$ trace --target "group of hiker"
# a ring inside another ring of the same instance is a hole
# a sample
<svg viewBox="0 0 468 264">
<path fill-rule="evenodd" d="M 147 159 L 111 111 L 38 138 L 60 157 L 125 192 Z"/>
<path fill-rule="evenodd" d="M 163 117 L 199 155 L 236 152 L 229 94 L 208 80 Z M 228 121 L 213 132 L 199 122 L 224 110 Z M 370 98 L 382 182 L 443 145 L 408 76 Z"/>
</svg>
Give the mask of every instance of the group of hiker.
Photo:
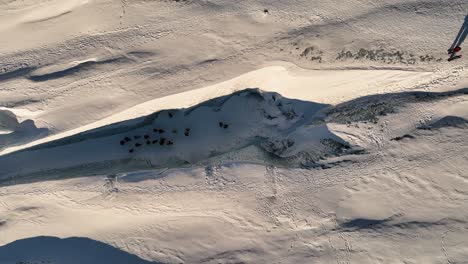
<svg viewBox="0 0 468 264">
<path fill-rule="evenodd" d="M 135 150 L 135 148 L 141 147 L 146 144 L 147 145 L 155 145 L 159 144 L 161 146 L 169 146 L 175 143 L 170 139 L 163 136 L 167 132 L 163 129 L 157 128 L 153 128 L 153 134 L 157 134 L 159 136 L 153 136 L 149 133 L 142 136 L 140 135 L 136 135 L 132 137 L 127 136 L 120 141 L 120 145 L 124 146 L 128 145 L 132 147 L 127 151 L 132 154 Z M 184 132 L 185 136 L 190 136 L 190 128 L 186 128 Z M 178 132 L 175 129 L 171 131 L 175 134 Z M 132 140 L 136 140 L 135 144 Z"/>
<path fill-rule="evenodd" d="M 149 133 L 142 135 L 144 136 L 138 135 L 134 135 L 133 137 L 127 136 L 120 140 L 120 146 L 131 146 L 128 150 L 129 153 L 134 153 L 136 149 L 141 147 L 146 144 L 147 145 L 155 145 L 159 144 L 161 146 L 169 146 L 174 145 L 174 141 L 170 139 L 163 136 L 166 135 L 166 131 L 161 128 L 153 128 L 153 133 Z M 188 127 L 184 129 L 184 136 L 189 137 L 192 130 Z M 226 129 L 230 126 L 223 122 L 219 122 L 218 124 L 220 128 Z M 172 134 L 176 134 L 178 133 L 177 129 L 172 129 Z M 132 142 L 137 141 L 134 143 Z"/>
</svg>

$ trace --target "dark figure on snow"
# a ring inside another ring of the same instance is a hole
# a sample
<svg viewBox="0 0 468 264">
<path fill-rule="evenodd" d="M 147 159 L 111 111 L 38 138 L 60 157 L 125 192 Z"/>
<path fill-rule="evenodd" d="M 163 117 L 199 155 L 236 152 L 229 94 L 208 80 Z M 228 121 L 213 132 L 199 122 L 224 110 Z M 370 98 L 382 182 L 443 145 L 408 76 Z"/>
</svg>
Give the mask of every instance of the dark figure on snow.
<svg viewBox="0 0 468 264">
<path fill-rule="evenodd" d="M 153 139 L 152 144 L 154 144 L 158 143 L 158 140 L 154 140 Z"/>
<path fill-rule="evenodd" d="M 461 56 L 463 55 L 455 55 L 451 54 L 453 55 L 447 60 L 450 61 L 455 60 L 463 57 Z"/>
<path fill-rule="evenodd" d="M 135 147 L 139 147 L 143 145 L 139 143 L 137 143 L 136 142 Z"/>
<path fill-rule="evenodd" d="M 460 51 L 461 51 L 461 47 L 458 46 L 456 47 L 452 50 L 449 50 L 448 52 L 449 54 L 456 53 Z"/>
<path fill-rule="evenodd" d="M 149 138 L 149 135 L 144 135 L 144 138 L 147 139 Z"/>
<path fill-rule="evenodd" d="M 166 141 L 166 139 L 165 138 L 161 138 L 159 141 L 160 146 L 161 145 L 164 145 Z"/>
<path fill-rule="evenodd" d="M 461 55 L 456 55 L 455 53 L 460 51 L 461 50 L 461 46 L 465 40 L 468 34 L 468 15 L 466 15 L 463 23 L 454 41 L 451 46 L 448 50 L 448 52 L 451 56 L 450 55 L 449 61 L 456 59 L 461 58 Z"/>
<path fill-rule="evenodd" d="M 127 137 L 126 137 L 123 139 L 127 142 L 131 141 L 131 138 Z"/>
<path fill-rule="evenodd" d="M 461 51 L 461 47 L 458 46 L 453 49 L 454 50 L 449 50 L 448 53 L 450 56 L 448 60 L 449 61 L 455 60 L 460 58 L 463 56 L 461 55 L 457 55 L 456 53 L 460 51 Z"/>
<path fill-rule="evenodd" d="M 124 146 L 123 145 L 125 144 L 125 140 L 121 140 L 120 143 L 120 145 Z"/>
<path fill-rule="evenodd" d="M 224 125 L 224 123 L 222 122 L 217 123 L 220 125 L 218 126 L 222 128 Z"/>
<path fill-rule="evenodd" d="M 127 152 L 132 153 L 134 152 L 134 149 L 131 149 Z"/>
</svg>

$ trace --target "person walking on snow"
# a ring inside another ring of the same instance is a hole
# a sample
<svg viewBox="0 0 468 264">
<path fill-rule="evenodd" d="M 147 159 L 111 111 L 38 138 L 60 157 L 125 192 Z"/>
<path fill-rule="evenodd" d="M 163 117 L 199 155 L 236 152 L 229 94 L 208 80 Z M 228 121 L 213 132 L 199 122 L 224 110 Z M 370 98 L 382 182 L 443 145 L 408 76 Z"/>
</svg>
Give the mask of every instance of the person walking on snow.
<svg viewBox="0 0 468 264">
<path fill-rule="evenodd" d="M 468 35 L 468 15 L 466 15 L 464 21 L 464 22 L 457 35 L 452 45 L 448 50 L 448 54 L 450 55 L 448 61 L 450 61 L 461 58 L 463 56 L 461 55 L 457 55 L 455 54 L 461 50 L 461 46 L 465 40 L 467 35 Z"/>
<path fill-rule="evenodd" d="M 458 46 L 453 49 L 454 50 L 449 50 L 448 53 L 450 56 L 448 60 L 449 61 L 451 61 L 457 59 L 462 58 L 462 55 L 457 55 L 455 54 L 461 50 L 461 47 Z"/>
</svg>

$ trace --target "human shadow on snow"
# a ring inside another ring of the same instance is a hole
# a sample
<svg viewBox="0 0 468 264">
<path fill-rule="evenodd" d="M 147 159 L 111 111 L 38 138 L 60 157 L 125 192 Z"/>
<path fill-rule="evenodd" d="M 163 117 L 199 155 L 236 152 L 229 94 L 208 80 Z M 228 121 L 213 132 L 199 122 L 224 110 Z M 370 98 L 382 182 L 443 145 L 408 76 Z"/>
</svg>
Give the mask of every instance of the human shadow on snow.
<svg viewBox="0 0 468 264">
<path fill-rule="evenodd" d="M 468 35 L 468 15 L 466 15 L 463 23 L 455 39 L 450 48 L 450 50 L 454 49 L 454 48 L 462 45 L 465 40 L 467 35 Z"/>
</svg>

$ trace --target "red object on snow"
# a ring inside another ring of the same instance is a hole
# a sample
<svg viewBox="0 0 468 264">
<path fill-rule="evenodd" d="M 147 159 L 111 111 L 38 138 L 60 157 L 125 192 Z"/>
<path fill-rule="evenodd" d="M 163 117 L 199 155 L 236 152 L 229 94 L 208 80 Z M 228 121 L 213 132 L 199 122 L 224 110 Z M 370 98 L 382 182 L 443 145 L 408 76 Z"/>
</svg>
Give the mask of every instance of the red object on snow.
<svg viewBox="0 0 468 264">
<path fill-rule="evenodd" d="M 461 47 L 455 47 L 453 51 L 456 52 L 460 51 L 461 49 Z"/>
</svg>

